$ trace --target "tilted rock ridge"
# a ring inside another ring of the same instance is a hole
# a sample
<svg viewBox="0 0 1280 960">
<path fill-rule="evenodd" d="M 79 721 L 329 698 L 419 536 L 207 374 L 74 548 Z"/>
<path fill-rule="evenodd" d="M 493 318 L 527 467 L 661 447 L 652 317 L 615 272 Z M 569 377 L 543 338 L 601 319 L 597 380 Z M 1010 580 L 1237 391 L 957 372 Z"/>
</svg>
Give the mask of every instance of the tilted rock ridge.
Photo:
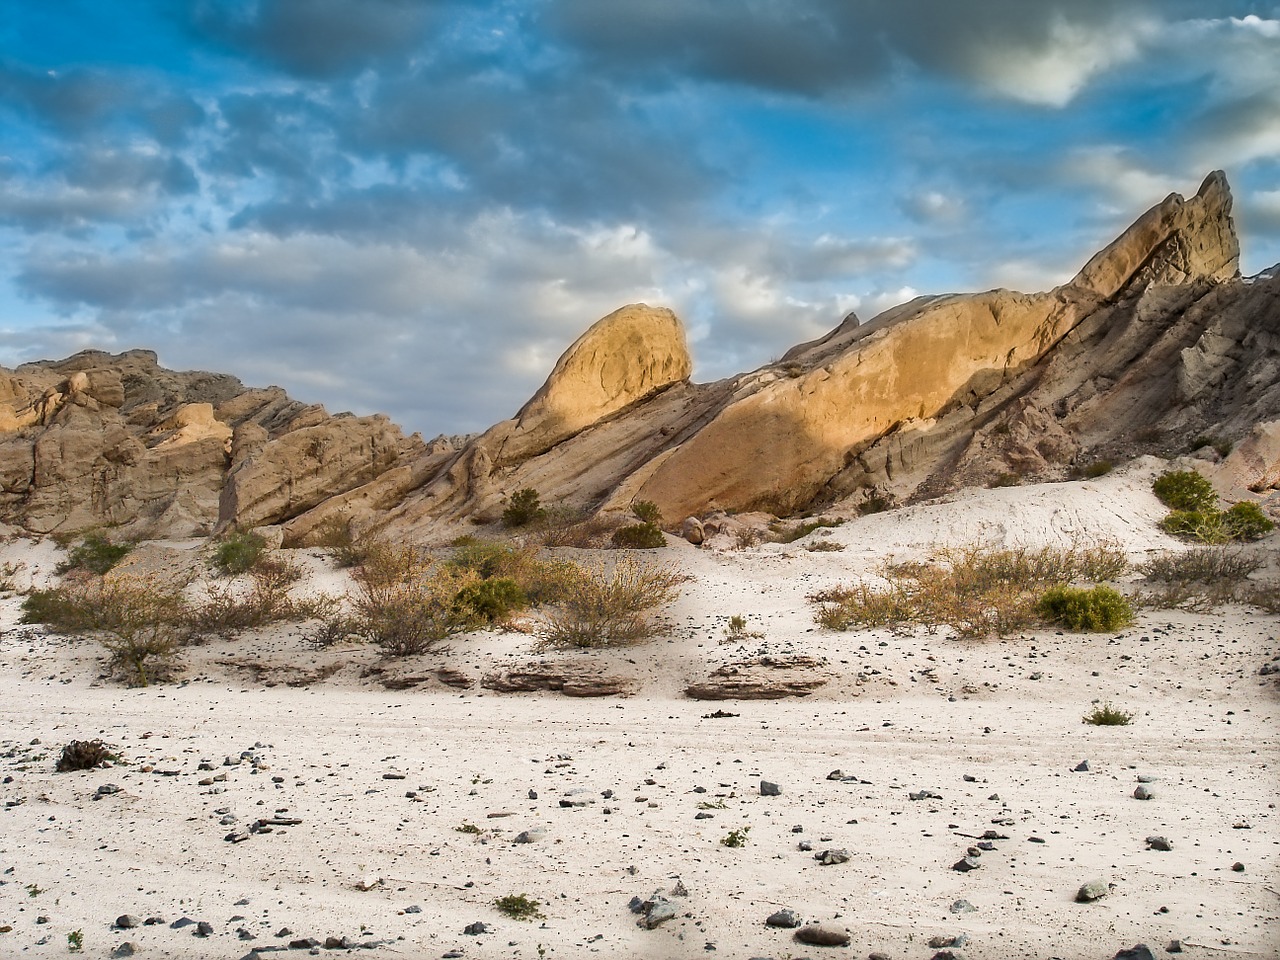
<svg viewBox="0 0 1280 960">
<path fill-rule="evenodd" d="M 507 495 L 532 486 L 546 499 L 597 511 L 624 511 L 636 499 L 653 500 L 670 522 L 720 509 L 790 513 L 873 496 L 906 501 L 1002 476 L 1060 477 L 1089 458 L 1142 452 L 1169 453 L 1198 431 L 1244 437 L 1259 422 L 1280 416 L 1280 392 L 1273 374 L 1280 321 L 1275 278 L 1241 281 L 1230 190 L 1222 172 L 1213 172 L 1189 200 L 1174 194 L 1150 209 L 1065 284 L 1043 294 L 1002 291 L 917 298 L 863 323 L 851 316 L 824 338 L 792 349 L 781 361 L 729 380 L 699 385 L 674 375 L 640 395 L 634 390 L 588 425 L 581 416 L 561 430 L 526 429 L 520 422 L 546 398 L 566 391 L 565 370 L 589 384 L 598 380 L 578 341 L 522 413 L 420 472 L 421 483 L 411 489 L 374 483 L 368 493 L 383 512 L 362 517 L 409 536 L 427 536 L 440 521 L 495 520 Z M 648 347 L 656 358 L 670 356 L 671 324 L 663 311 L 663 339 Z M 309 515 L 290 527 L 300 537 L 317 518 Z M 523 432 L 540 439 L 519 447 L 510 440 Z M 630 358 L 643 368 L 658 363 L 648 353 Z M 657 314 L 629 307 L 637 323 Z"/>
</svg>

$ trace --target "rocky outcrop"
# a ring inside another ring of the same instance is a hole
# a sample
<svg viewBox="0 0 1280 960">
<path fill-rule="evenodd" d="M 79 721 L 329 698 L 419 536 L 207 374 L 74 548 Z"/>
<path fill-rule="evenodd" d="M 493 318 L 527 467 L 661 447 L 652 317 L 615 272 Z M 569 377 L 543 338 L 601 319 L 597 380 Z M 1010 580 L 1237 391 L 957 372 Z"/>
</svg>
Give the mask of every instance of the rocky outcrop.
<svg viewBox="0 0 1280 960">
<path fill-rule="evenodd" d="M 567 696 L 585 698 L 626 695 L 634 689 L 634 683 L 625 677 L 603 673 L 599 664 L 589 663 L 569 664 L 542 660 L 525 663 L 485 675 L 481 681 L 481 687 L 499 692 L 558 691 Z"/>
<path fill-rule="evenodd" d="M 809 656 L 796 655 L 792 656 L 764 656 L 724 665 L 716 669 L 703 681 L 690 684 L 685 689 L 685 696 L 699 700 L 758 699 L 778 699 L 807 696 L 824 686 L 830 680 L 823 661 Z"/>
<path fill-rule="evenodd" d="M 407 440 L 383 418 L 330 417 L 322 408 L 291 401 L 279 388 L 248 390 L 234 377 L 205 373 L 180 373 L 161 368 L 154 353 L 136 350 L 117 355 L 90 350 L 62 361 L 43 361 L 0 372 L 0 520 L 40 533 L 112 526 L 122 536 L 162 537 L 207 534 L 220 525 L 253 526 L 286 521 L 338 492 L 373 480 L 401 460 L 415 460 L 425 448 L 417 439 Z"/>
<path fill-rule="evenodd" d="M 440 461 L 431 474 L 382 517 L 389 528 L 424 537 L 440 520 L 496 520 L 505 495 L 529 486 L 547 498 L 595 511 L 625 511 L 634 500 L 653 500 L 667 518 L 703 518 L 717 509 L 787 514 L 848 500 L 904 500 L 934 495 L 957 486 L 1026 477 L 1061 477 L 1089 459 L 1162 452 L 1199 430 L 1242 437 L 1258 421 L 1280 416 L 1275 337 L 1280 333 L 1276 278 L 1239 279 L 1237 245 L 1226 178 L 1215 171 L 1190 200 L 1173 194 L 1146 213 L 1066 284 L 1043 294 L 1003 291 L 918 298 L 862 323 L 852 314 L 827 336 L 789 351 L 782 360 L 740 377 L 701 386 L 686 382 L 670 315 L 631 307 L 600 322 L 566 353 L 546 384 L 520 414 Z M 641 370 L 670 369 L 669 377 L 642 376 L 611 405 L 579 399 L 586 386 L 627 381 L 594 345 L 613 327 L 653 326 L 656 333 L 644 342 L 660 361 L 636 360 Z M 561 408 L 578 411 L 565 418 L 549 412 Z"/>
</svg>

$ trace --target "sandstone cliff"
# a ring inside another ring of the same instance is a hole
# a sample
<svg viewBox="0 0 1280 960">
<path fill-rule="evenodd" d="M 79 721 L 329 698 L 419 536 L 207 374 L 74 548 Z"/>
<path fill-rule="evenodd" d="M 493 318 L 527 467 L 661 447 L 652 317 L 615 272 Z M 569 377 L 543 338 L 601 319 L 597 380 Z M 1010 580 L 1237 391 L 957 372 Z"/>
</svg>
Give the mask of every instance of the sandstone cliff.
<svg viewBox="0 0 1280 960">
<path fill-rule="evenodd" d="M 161 368 L 154 353 L 138 350 L 116 355 L 91 350 L 62 361 L 25 364 L 12 371 L 0 370 L 0 520 L 39 533 L 114 526 L 121 536 L 174 537 L 208 534 L 218 527 L 281 523 L 339 492 L 365 484 L 402 461 L 414 461 L 425 449 L 420 440 L 405 437 L 383 417 L 330 416 L 321 408 L 290 400 L 281 389 L 249 390 L 232 376 L 204 373 L 178 373 Z"/>
</svg>

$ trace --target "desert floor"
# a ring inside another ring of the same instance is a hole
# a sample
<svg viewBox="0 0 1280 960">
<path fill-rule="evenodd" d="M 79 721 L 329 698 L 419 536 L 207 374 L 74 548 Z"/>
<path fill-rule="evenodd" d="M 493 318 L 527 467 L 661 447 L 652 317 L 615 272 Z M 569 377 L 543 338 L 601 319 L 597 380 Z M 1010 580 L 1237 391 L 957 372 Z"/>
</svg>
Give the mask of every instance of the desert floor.
<svg viewBox="0 0 1280 960">
<path fill-rule="evenodd" d="M 945 543 L 1032 544 L 1115 538 L 1137 559 L 1178 545 L 1159 533 L 1149 465 L 1096 481 L 967 492 L 945 501 L 855 520 L 822 534 L 846 549 L 811 553 L 800 544 L 696 548 L 677 541 L 656 554 L 693 575 L 655 640 L 621 650 L 541 658 L 630 678 L 635 694 L 595 699 L 448 688 L 430 672 L 442 665 L 471 680 L 533 657 L 528 634 L 482 634 L 454 641 L 451 651 L 394 668 L 431 678 L 394 692 L 366 673 L 379 659 L 369 647 L 312 648 L 297 625 L 190 648 L 181 682 L 135 690 L 103 675 L 98 644 L 16 624 L 20 597 L 0 599 L 0 929 L 0 956 L 63 956 L 79 930 L 85 957 L 106 957 L 127 941 L 140 957 L 240 957 L 305 938 L 348 938 L 357 955 L 397 957 L 856 957 L 933 958 L 930 939 L 962 936 L 965 958 L 1107 958 L 1142 941 L 1159 956 L 1177 939 L 1189 957 L 1280 957 L 1279 686 L 1259 669 L 1280 655 L 1280 619 L 1238 607 L 1207 614 L 1150 610 L 1123 633 L 1085 636 L 1042 632 L 1002 641 L 961 642 L 942 633 L 830 632 L 815 627 L 807 593 L 869 574 L 884 557 L 921 558 Z M 722 664 L 787 653 L 816 657 L 828 682 L 810 697 L 768 701 L 690 701 L 682 690 Z M 96 737 L 116 746 L 127 763 L 91 772 L 53 773 L 63 743 Z M 848 948 L 805 946 L 764 920 L 780 907 L 851 934 Z M 0 556 L 43 583 L 57 558 L 51 543 L 16 540 Z M 627 903 L 658 891 L 675 903 L 677 916 L 653 929 L 642 929 Z M 319 551 L 296 551 L 309 570 L 308 589 L 334 589 L 344 578 Z M 1135 712 L 1131 726 L 1091 727 L 1080 719 L 1097 701 Z M 492 902 L 519 893 L 541 904 L 542 920 L 509 920 Z M 967 873 L 952 868 L 987 830 L 1001 835 Z M 727 644 L 723 627 L 735 614 L 764 636 Z M 1097 878 L 1113 885 L 1108 896 L 1076 904 L 1078 887 Z M 224 838 L 273 816 L 286 822 L 235 843 Z M 195 556 L 196 543 L 160 546 L 157 556 Z M 843 848 L 848 861 L 822 866 L 813 854 Z M 162 921 L 113 930 L 119 915 Z M 1147 849 L 1154 835 L 1171 840 L 1172 851 Z M 780 785 L 780 796 L 761 796 L 761 779 Z M 1134 799 L 1141 775 L 1154 797 Z M 743 830 L 740 848 L 720 843 Z"/>
</svg>

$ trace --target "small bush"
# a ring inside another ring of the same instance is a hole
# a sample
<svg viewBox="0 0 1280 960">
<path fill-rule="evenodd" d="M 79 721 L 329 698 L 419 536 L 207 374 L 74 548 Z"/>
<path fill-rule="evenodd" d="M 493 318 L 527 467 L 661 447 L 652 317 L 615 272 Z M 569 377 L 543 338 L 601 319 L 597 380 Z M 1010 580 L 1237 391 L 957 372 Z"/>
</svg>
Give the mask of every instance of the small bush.
<svg viewBox="0 0 1280 960">
<path fill-rule="evenodd" d="M 1134 616 L 1132 607 L 1126 598 L 1110 587 L 1098 586 L 1088 589 L 1065 586 L 1056 586 L 1045 592 L 1038 605 L 1039 613 L 1048 621 L 1059 624 L 1074 632 L 1099 632 L 1116 630 L 1132 622 Z"/>
<path fill-rule="evenodd" d="M 1204 547 L 1154 557 L 1140 568 L 1140 572 L 1149 580 L 1166 583 L 1196 583 L 1205 584 L 1242 582 L 1261 567 L 1262 563 L 1260 559 L 1245 554 L 1238 549 Z"/>
<path fill-rule="evenodd" d="M 1274 529 L 1275 525 L 1255 502 L 1243 501 L 1235 504 L 1225 512 L 1225 523 L 1230 539 L 1237 541 L 1251 541 L 1259 539 Z"/>
<path fill-rule="evenodd" d="M 539 902 L 531 899 L 523 894 L 510 894 L 493 900 L 494 907 L 501 913 L 514 920 L 527 921 L 543 918 Z"/>
<path fill-rule="evenodd" d="M 339 602 L 331 596 L 296 600 L 289 596 L 290 587 L 302 577 L 302 569 L 287 560 L 261 556 L 249 570 L 250 582 L 247 588 L 242 583 L 207 584 L 203 601 L 188 610 L 188 621 L 193 633 L 227 635 L 280 622 L 297 622 L 332 615 Z"/>
<path fill-rule="evenodd" d="M 1179 511 L 1206 512 L 1215 510 L 1217 503 L 1217 495 L 1209 481 L 1196 471 L 1171 471 L 1163 474 L 1154 481 L 1152 489 L 1158 499 L 1172 510 Z"/>
<path fill-rule="evenodd" d="M 810 552 L 837 552 L 845 550 L 844 544 L 827 539 L 821 539 L 810 543 L 804 548 Z"/>
<path fill-rule="evenodd" d="M 1171 535 L 1208 544 L 1220 544 L 1228 542 L 1231 538 L 1230 531 L 1225 521 L 1225 514 L 1215 509 L 1206 510 L 1172 510 L 1159 524 L 1162 529 Z"/>
<path fill-rule="evenodd" d="M 612 542 L 614 546 L 626 549 L 657 549 L 666 545 L 665 536 L 657 526 L 648 522 L 621 527 L 615 530 L 612 536 Z"/>
<path fill-rule="evenodd" d="M 71 772 L 95 769 L 109 760 L 114 759 L 114 755 L 108 746 L 101 739 L 87 741 L 71 741 L 65 745 L 55 767 L 55 772 Z"/>
<path fill-rule="evenodd" d="M 82 589 L 64 586 L 45 589 L 33 589 L 23 598 L 20 622 L 26 624 L 41 624 L 58 633 L 69 633 L 92 630 L 96 615 Z"/>
<path fill-rule="evenodd" d="M 458 592 L 456 600 L 460 609 L 470 612 L 475 622 L 486 624 L 499 623 L 528 605 L 528 598 L 518 582 L 507 577 L 496 577 L 466 584 Z"/>
<path fill-rule="evenodd" d="M 816 530 L 826 528 L 833 528 L 841 526 L 845 521 L 841 519 L 816 518 L 812 520 L 803 521 L 795 527 L 775 534 L 773 538 L 775 542 L 787 544 L 794 542 L 807 536 Z"/>
<path fill-rule="evenodd" d="M 742 642 L 749 639 L 760 639 L 764 637 L 763 632 L 748 630 L 745 617 L 738 615 L 730 616 L 728 624 L 724 632 L 725 642 Z"/>
<path fill-rule="evenodd" d="M 1070 472 L 1071 479 L 1097 479 L 1110 473 L 1115 467 L 1110 460 L 1102 459 L 1090 463 L 1086 465 L 1073 468 Z"/>
<path fill-rule="evenodd" d="M 662 526 L 662 514 L 657 505 L 651 501 L 642 500 L 633 502 L 632 509 L 633 515 L 643 523 L 655 526 Z"/>
<path fill-rule="evenodd" d="M 1120 726 L 1129 725 L 1134 715 L 1108 704 L 1096 706 L 1082 718 L 1083 722 L 1090 725 L 1103 726 Z"/>
<path fill-rule="evenodd" d="M 266 542 L 260 535 L 250 532 L 236 532 L 218 545 L 214 557 L 214 564 L 222 574 L 230 576 L 240 575 L 250 570 L 259 560 L 266 548 Z"/>
<path fill-rule="evenodd" d="M 649 637 L 653 628 L 647 612 L 672 602 L 678 594 L 678 586 L 688 578 L 674 567 L 667 565 L 643 565 L 624 555 L 608 573 L 603 569 L 578 568 L 578 578 L 557 607 L 548 612 L 539 646 L 551 648 L 596 648 L 630 643 Z"/>
<path fill-rule="evenodd" d="M 729 831 L 725 837 L 720 840 L 720 845 L 731 848 L 740 848 L 745 846 L 747 841 L 747 835 L 750 830 L 749 825 Z"/>
<path fill-rule="evenodd" d="M 108 541 L 100 534 L 93 533 L 85 536 L 79 545 L 71 549 L 66 559 L 55 567 L 58 573 L 63 574 L 76 570 L 86 570 L 94 574 L 103 575 L 119 564 L 133 549 L 133 544 L 114 544 Z"/>
<path fill-rule="evenodd" d="M 538 490 L 531 488 L 524 488 L 511 496 L 507 506 L 503 511 L 502 520 L 505 527 L 512 528 L 523 527 L 545 518 L 547 512 L 541 505 Z"/>
<path fill-rule="evenodd" d="M 325 521 L 316 528 L 310 540 L 313 545 L 325 549 L 337 567 L 343 569 L 358 566 L 364 561 L 364 551 L 362 543 L 356 539 L 352 531 L 350 521 L 333 517 Z"/>
</svg>

